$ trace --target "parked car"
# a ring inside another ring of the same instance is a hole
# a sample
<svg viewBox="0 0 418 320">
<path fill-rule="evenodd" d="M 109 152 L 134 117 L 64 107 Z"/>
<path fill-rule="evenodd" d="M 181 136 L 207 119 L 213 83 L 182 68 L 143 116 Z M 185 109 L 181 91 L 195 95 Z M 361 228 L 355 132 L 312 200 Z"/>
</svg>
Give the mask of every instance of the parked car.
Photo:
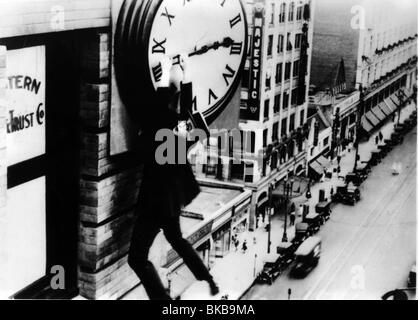
<svg viewBox="0 0 418 320">
<path fill-rule="evenodd" d="M 380 144 L 382 145 L 378 145 L 378 149 L 381 150 L 382 157 L 386 157 L 386 156 L 390 150 L 390 147 L 386 144 Z"/>
<path fill-rule="evenodd" d="M 303 242 L 295 252 L 295 259 L 296 263 L 292 269 L 292 275 L 296 277 L 301 277 L 306 276 L 306 274 L 310 272 L 318 263 L 320 258 L 321 248 L 321 238 L 314 236 L 310 237 Z"/>
<path fill-rule="evenodd" d="M 391 134 L 391 140 L 394 142 L 392 143 L 396 145 L 400 143 L 401 143 L 402 139 L 402 135 L 399 133 L 394 132 L 394 133 Z"/>
<path fill-rule="evenodd" d="M 267 283 L 271 285 L 274 281 L 281 273 L 282 270 L 280 265 L 281 259 L 280 261 L 280 256 L 276 254 L 270 254 L 265 258 L 264 263 L 263 269 L 259 275 L 258 276 L 256 280 L 259 283 Z"/>
<path fill-rule="evenodd" d="M 308 225 L 308 234 L 311 235 L 312 235 L 319 231 L 322 219 L 320 215 L 316 213 L 310 213 L 305 217 L 304 222 L 306 222 Z"/>
<path fill-rule="evenodd" d="M 336 192 L 331 199 L 335 202 L 340 202 L 346 204 L 355 205 L 356 202 L 360 200 L 360 192 L 359 188 L 350 183 L 351 184 L 341 186 L 337 186 Z"/>
<path fill-rule="evenodd" d="M 330 209 L 331 203 L 331 201 L 321 201 L 323 202 L 319 202 L 315 207 L 315 211 L 320 215 L 322 224 L 330 218 L 331 208 Z"/>
<path fill-rule="evenodd" d="M 295 246 L 299 246 L 309 235 L 308 232 L 309 226 L 308 224 L 303 222 L 298 222 L 300 223 L 296 223 L 295 228 L 295 236 L 293 240 L 291 241 L 293 242 Z"/>
<path fill-rule="evenodd" d="M 408 287 L 416 287 L 416 263 L 415 261 L 411 268 L 408 277 Z"/>
<path fill-rule="evenodd" d="M 287 268 L 294 260 L 294 254 L 298 246 L 293 242 L 280 242 L 276 249 L 277 250 L 277 254 L 279 254 L 279 260 L 280 268 L 283 270 Z"/>
<path fill-rule="evenodd" d="M 347 173 L 347 174 L 345 177 L 345 181 L 347 184 L 351 182 L 352 183 L 357 186 L 358 186 L 364 181 L 367 176 L 368 175 L 364 175 L 358 172 L 354 173 L 355 172 L 349 172 L 351 173 Z"/>
</svg>

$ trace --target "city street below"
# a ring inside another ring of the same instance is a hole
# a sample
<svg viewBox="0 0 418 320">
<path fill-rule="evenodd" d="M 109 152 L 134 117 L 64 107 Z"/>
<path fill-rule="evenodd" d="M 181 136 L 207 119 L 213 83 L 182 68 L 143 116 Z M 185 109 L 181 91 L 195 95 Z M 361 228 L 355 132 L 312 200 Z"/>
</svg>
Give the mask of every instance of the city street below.
<svg viewBox="0 0 418 320">
<path fill-rule="evenodd" d="M 322 252 L 318 265 L 304 279 L 294 279 L 290 275 L 291 266 L 270 285 L 255 284 L 241 299 L 247 300 L 294 299 L 380 299 L 386 292 L 399 288 L 406 288 L 409 271 L 415 260 L 416 242 L 416 127 L 406 135 L 403 143 L 395 147 L 372 171 L 368 178 L 360 187 L 362 198 L 354 207 L 341 204 L 334 205 L 330 219 L 321 228 L 318 234 L 322 239 Z M 394 163 L 401 163 L 400 175 L 392 175 L 391 169 Z M 352 151 L 344 155 L 342 162 L 354 160 L 354 152 Z M 409 299 L 415 299 L 415 292 L 407 291 Z M 318 196 L 312 193 L 314 198 Z M 342 169 L 341 175 L 345 174 Z"/>
</svg>

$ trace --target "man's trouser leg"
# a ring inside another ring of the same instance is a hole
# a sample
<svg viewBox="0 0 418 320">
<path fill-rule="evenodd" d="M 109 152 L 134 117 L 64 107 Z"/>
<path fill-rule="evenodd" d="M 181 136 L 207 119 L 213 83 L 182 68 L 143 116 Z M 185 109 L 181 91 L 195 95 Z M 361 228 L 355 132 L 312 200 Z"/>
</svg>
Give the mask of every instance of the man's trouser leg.
<svg viewBox="0 0 418 320">
<path fill-rule="evenodd" d="M 167 293 L 162 283 L 158 273 L 153 264 L 148 259 L 149 250 L 155 238 L 159 231 L 159 222 L 156 216 L 154 217 L 147 214 L 145 215 L 140 215 L 137 219 L 131 240 L 128 262 L 131 268 L 135 271 L 146 291 L 150 300 L 170 300 L 170 297 Z"/>
<path fill-rule="evenodd" d="M 183 238 L 180 227 L 179 221 L 179 217 L 169 217 L 164 220 L 162 227 L 165 236 L 167 240 L 171 245 L 176 252 L 182 257 L 184 262 L 187 266 L 192 272 L 197 280 L 211 281 L 212 277 L 203 262 L 189 242 Z"/>
</svg>

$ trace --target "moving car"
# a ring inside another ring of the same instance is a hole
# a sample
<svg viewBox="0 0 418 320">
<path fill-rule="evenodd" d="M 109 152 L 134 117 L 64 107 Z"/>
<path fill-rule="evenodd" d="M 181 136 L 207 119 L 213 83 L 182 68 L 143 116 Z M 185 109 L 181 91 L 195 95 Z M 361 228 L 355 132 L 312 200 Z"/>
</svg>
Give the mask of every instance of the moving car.
<svg viewBox="0 0 418 320">
<path fill-rule="evenodd" d="M 310 237 L 303 242 L 295 252 L 295 257 L 296 263 L 292 270 L 292 275 L 296 277 L 304 277 L 318 264 L 320 256 L 321 250 L 321 238 L 316 236 L 312 236 L 314 237 Z"/>
</svg>

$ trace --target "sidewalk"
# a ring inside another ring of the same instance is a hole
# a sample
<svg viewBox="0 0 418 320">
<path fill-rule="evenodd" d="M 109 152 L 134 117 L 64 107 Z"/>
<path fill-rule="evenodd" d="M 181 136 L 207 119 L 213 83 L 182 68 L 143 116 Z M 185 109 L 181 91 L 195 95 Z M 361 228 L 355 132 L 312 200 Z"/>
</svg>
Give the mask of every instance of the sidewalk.
<svg viewBox="0 0 418 320">
<path fill-rule="evenodd" d="M 211 273 L 218 284 L 221 292 L 215 296 L 211 296 L 208 284 L 203 281 L 197 281 L 190 286 L 181 296 L 181 300 L 220 300 L 222 296 L 227 295 L 229 300 L 238 300 L 252 285 L 255 279 L 263 267 L 265 259 L 268 256 L 267 251 L 267 245 L 268 233 L 261 225 L 256 231 L 250 232 L 246 232 L 240 240 L 240 245 L 238 251 L 233 250 L 224 257 L 215 262 L 215 266 L 211 269 Z M 280 216 L 273 216 L 271 223 L 271 245 L 270 249 L 271 255 L 277 255 L 276 250 L 277 245 L 281 242 L 284 222 L 280 218 Z M 248 250 L 245 254 L 241 250 L 242 239 L 247 239 Z M 289 242 L 294 236 L 294 227 L 288 227 L 287 232 Z M 257 240 L 254 244 L 254 236 Z"/>
</svg>

